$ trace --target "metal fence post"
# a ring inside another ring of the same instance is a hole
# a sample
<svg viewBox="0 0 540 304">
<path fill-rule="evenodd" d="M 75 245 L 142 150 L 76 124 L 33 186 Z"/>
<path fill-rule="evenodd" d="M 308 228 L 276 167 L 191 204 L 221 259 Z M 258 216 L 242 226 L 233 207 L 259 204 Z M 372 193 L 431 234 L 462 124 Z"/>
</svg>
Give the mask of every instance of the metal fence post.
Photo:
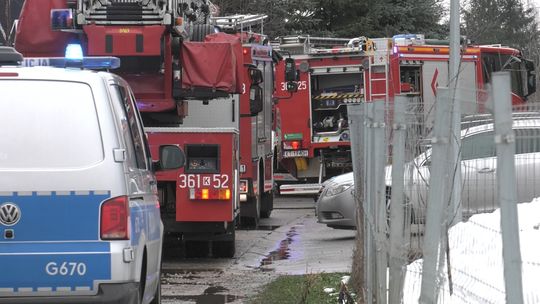
<svg viewBox="0 0 540 304">
<path fill-rule="evenodd" d="M 402 296 L 402 288 L 404 277 L 404 268 L 407 262 L 405 256 L 404 248 L 405 244 L 404 236 L 405 226 L 404 220 L 405 214 L 404 191 L 405 142 L 406 136 L 405 111 L 408 98 L 404 96 L 395 96 L 394 106 L 392 148 L 392 166 L 391 179 L 392 181 L 390 207 L 390 246 L 389 297 L 389 303 L 400 303 Z"/>
<path fill-rule="evenodd" d="M 433 133 L 432 143 L 431 172 L 429 182 L 429 188 L 423 249 L 424 257 L 422 272 L 421 292 L 419 302 L 427 304 L 433 304 L 437 303 L 438 295 L 438 285 L 439 281 L 438 270 L 439 260 L 442 255 L 439 253 L 444 251 L 445 242 L 440 242 L 443 231 L 447 226 L 445 213 L 447 208 L 449 192 L 447 189 L 448 182 L 449 164 L 446 158 L 449 144 L 451 129 L 451 106 L 450 97 L 448 88 L 443 88 L 439 87 L 437 91 L 437 100 L 435 108 L 435 123 Z"/>
<path fill-rule="evenodd" d="M 354 198 L 356 206 L 356 224 L 357 228 L 356 239 L 356 251 L 355 258 L 360 259 L 353 262 L 353 268 L 356 264 L 360 269 L 357 275 L 360 276 L 359 282 L 362 288 L 365 288 L 366 280 L 366 270 L 365 265 L 366 253 L 365 248 L 366 240 L 365 217 L 366 213 L 364 207 L 364 202 L 365 180 L 364 175 L 365 171 L 364 152 L 364 142 L 365 138 L 364 129 L 364 120 L 365 104 L 349 104 L 347 109 L 349 120 L 349 125 L 351 133 L 351 151 L 354 179 Z M 365 297 L 365 292 L 360 294 Z"/>
<path fill-rule="evenodd" d="M 388 265 L 387 256 L 387 220 L 386 197 L 385 177 L 386 157 L 386 141 L 385 100 L 374 102 L 374 129 L 373 134 L 374 138 L 373 147 L 374 147 L 373 162 L 374 171 L 372 177 L 374 180 L 373 186 L 374 190 L 373 205 L 376 237 L 375 242 L 376 246 L 377 294 L 377 304 L 383 304 L 387 303 L 387 269 Z"/>
<path fill-rule="evenodd" d="M 374 207 L 373 209 L 375 195 L 374 188 L 375 190 L 373 177 L 374 171 L 373 165 L 374 147 L 374 105 L 371 103 L 365 103 L 365 124 L 364 157 L 366 171 L 363 177 L 365 181 L 364 209 L 365 211 L 365 229 L 366 241 L 365 250 L 366 256 L 365 260 L 367 299 L 367 303 L 375 303 L 375 298 L 374 291 L 376 287 L 376 274 L 375 269 L 376 261 L 373 223 L 374 225 Z"/>
<path fill-rule="evenodd" d="M 517 201 L 515 167 L 515 136 L 512 129 L 511 84 L 510 72 L 498 72 L 493 74 L 493 89 L 495 128 L 495 137 L 497 156 L 497 172 L 498 196 L 500 203 L 500 212 L 503 252 L 505 285 L 506 291 L 506 303 L 515 304 L 523 304 L 522 274 L 517 207 Z"/>
</svg>

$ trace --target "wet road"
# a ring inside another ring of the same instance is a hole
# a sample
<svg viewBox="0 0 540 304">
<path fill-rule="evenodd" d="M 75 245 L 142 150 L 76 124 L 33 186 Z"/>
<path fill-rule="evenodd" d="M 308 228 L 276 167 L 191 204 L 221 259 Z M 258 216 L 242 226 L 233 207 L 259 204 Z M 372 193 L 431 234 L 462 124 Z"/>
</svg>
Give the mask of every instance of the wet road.
<svg viewBox="0 0 540 304">
<path fill-rule="evenodd" d="M 182 250 L 169 240 L 164 249 L 162 284 L 163 303 L 202 303 L 207 304 L 230 303 L 242 303 L 250 296 L 258 292 L 260 288 L 282 274 L 303 274 L 307 273 L 349 271 L 354 243 L 354 231 L 332 229 L 317 223 L 314 212 L 314 201 L 310 198 L 294 198 L 280 197 L 275 199 L 274 210 L 269 219 L 262 219 L 257 230 L 236 230 L 236 256 L 231 259 L 202 258 L 190 259 L 182 257 Z"/>
</svg>

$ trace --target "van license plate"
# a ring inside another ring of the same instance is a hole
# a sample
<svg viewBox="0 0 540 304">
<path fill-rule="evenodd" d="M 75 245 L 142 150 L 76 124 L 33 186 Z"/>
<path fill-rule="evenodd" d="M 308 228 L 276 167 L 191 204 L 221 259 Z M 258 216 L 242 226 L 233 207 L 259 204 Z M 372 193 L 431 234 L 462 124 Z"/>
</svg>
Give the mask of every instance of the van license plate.
<svg viewBox="0 0 540 304">
<path fill-rule="evenodd" d="M 285 158 L 304 157 L 308 157 L 308 150 L 288 150 L 283 152 L 283 157 Z"/>
</svg>

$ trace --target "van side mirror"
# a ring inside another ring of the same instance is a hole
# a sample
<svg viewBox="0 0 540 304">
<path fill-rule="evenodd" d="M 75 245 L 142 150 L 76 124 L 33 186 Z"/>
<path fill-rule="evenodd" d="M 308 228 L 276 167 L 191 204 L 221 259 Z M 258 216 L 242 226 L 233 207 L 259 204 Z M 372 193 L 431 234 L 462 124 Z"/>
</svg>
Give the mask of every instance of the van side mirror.
<svg viewBox="0 0 540 304">
<path fill-rule="evenodd" d="M 250 89 L 250 110 L 251 116 L 255 116 L 263 110 L 263 91 L 261 87 L 257 85 L 252 85 Z"/>
<path fill-rule="evenodd" d="M 164 145 L 159 147 L 159 157 L 158 170 L 170 170 L 182 168 L 185 164 L 186 159 L 184 151 L 179 147 L 175 145 Z"/>
<path fill-rule="evenodd" d="M 257 85 L 263 82 L 263 78 L 262 71 L 256 68 L 254 68 L 250 67 L 248 71 L 249 71 L 249 75 L 252 83 L 253 85 Z"/>
</svg>

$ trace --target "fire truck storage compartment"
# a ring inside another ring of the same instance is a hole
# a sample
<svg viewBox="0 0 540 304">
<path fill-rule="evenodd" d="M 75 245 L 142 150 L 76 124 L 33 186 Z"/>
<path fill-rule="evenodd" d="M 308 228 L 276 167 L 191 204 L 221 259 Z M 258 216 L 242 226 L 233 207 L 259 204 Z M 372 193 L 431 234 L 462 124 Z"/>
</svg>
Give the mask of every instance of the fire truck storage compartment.
<svg viewBox="0 0 540 304">
<path fill-rule="evenodd" d="M 193 144 L 185 145 L 186 162 L 185 171 L 187 173 L 219 173 L 220 168 L 219 145 L 207 145 Z"/>
<path fill-rule="evenodd" d="M 346 104 L 351 103 L 358 103 L 363 101 L 363 90 L 364 76 L 362 72 L 356 72 L 358 73 L 320 74 L 311 75 L 311 90 L 312 122 L 313 136 L 335 136 L 340 141 L 348 141 L 348 136 L 341 136 L 348 129 L 347 118 L 348 120 Z"/>
<path fill-rule="evenodd" d="M 182 89 L 178 96 L 199 98 L 206 92 L 208 98 L 216 98 L 215 94 L 227 94 L 242 93 L 242 76 L 237 65 L 241 63 L 241 58 L 236 58 L 242 54 L 242 46 L 237 37 L 221 33 L 221 36 L 211 37 L 204 42 L 186 42 L 182 43 L 181 56 L 182 75 L 181 84 Z"/>
</svg>

